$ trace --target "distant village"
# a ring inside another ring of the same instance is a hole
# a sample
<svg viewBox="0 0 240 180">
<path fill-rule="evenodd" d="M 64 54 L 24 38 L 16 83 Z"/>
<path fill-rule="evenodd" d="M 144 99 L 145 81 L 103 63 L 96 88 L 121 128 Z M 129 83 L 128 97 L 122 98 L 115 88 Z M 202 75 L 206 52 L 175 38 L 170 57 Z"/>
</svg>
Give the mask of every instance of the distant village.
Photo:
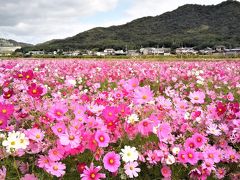
<svg viewBox="0 0 240 180">
<path fill-rule="evenodd" d="M 67 51 L 63 51 L 59 50 L 51 52 L 39 51 L 30 51 L 25 54 L 28 55 L 53 55 L 74 56 L 124 56 L 131 56 L 152 55 L 161 55 L 165 56 L 178 55 L 214 55 L 239 56 L 240 54 L 240 48 L 227 49 L 225 46 L 217 46 L 214 48 L 208 48 L 210 47 L 200 50 L 196 50 L 192 47 L 184 47 L 178 48 L 173 51 L 169 48 L 163 48 L 165 47 L 159 48 L 149 47 L 131 50 L 117 50 L 110 48 L 106 49 L 103 51 L 97 52 L 89 50 L 81 51 L 83 50 Z"/>
<path fill-rule="evenodd" d="M 173 50 L 170 48 L 160 47 L 162 48 L 156 47 L 147 47 L 138 49 L 130 50 L 117 50 L 110 48 L 106 49 L 102 51 L 80 50 L 68 51 L 58 50 L 50 52 L 46 51 L 30 51 L 23 54 L 24 53 L 18 52 L 16 54 L 16 50 L 22 48 L 18 46 L 17 47 L 10 44 L 5 43 L 2 47 L 0 43 L 0 55 L 10 56 L 15 54 L 25 56 L 67 56 L 71 57 L 84 56 L 103 56 L 101 57 L 108 56 L 131 56 L 135 57 L 143 55 L 160 55 L 164 56 L 179 55 L 214 55 L 219 56 L 217 55 L 232 56 L 239 56 L 240 54 L 240 47 L 238 48 L 233 48 L 229 49 L 224 46 L 215 46 L 215 48 L 212 48 L 208 47 L 204 49 L 198 50 L 192 47 L 185 47 L 175 48 L 177 49 Z"/>
</svg>

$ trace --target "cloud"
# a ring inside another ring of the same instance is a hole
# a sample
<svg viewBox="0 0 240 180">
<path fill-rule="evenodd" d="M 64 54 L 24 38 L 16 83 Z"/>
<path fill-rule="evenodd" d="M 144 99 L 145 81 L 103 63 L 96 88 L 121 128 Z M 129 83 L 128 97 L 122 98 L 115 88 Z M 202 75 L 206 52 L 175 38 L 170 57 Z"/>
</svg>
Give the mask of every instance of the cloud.
<svg viewBox="0 0 240 180">
<path fill-rule="evenodd" d="M 201 4 L 217 4 L 224 0 L 103 0 L 29 0 L 0 0 L 0 37 L 12 39 L 19 41 L 33 43 L 39 43 L 53 39 L 65 38 L 79 33 L 86 30 L 99 26 L 107 27 L 107 26 L 123 24 L 137 18 L 145 16 L 152 16 L 159 15 L 167 11 L 173 10 L 182 5 L 187 3 L 194 4 L 194 3 Z"/>
<path fill-rule="evenodd" d="M 117 7 L 118 0 L 104 0 L 106 1 L 98 0 L 31 0 L 0 0 L 0 20 L 0 36 L 15 38 L 17 40 L 25 41 L 34 43 L 41 42 L 54 38 L 61 38 L 73 35 L 80 32 L 88 29 L 94 27 L 94 24 L 89 23 L 81 23 L 82 19 L 100 12 L 105 12 L 113 9 Z"/>
</svg>

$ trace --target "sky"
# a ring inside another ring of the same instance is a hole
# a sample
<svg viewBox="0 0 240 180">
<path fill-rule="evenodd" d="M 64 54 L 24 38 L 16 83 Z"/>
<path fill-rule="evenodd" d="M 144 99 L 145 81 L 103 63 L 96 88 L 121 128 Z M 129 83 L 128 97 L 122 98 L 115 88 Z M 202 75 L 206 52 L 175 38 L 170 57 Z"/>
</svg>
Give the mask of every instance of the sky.
<svg viewBox="0 0 240 180">
<path fill-rule="evenodd" d="M 21 42 L 25 42 L 35 44 L 54 39 L 60 39 L 72 36 L 95 27 L 107 27 L 113 25 L 117 25 L 124 24 L 138 18 L 146 16 L 154 16 L 162 14 L 167 11 L 171 11 L 185 4 L 190 4 L 213 5 L 220 3 L 225 0 L 0 0 L 0 38 L 13 39 Z"/>
</svg>

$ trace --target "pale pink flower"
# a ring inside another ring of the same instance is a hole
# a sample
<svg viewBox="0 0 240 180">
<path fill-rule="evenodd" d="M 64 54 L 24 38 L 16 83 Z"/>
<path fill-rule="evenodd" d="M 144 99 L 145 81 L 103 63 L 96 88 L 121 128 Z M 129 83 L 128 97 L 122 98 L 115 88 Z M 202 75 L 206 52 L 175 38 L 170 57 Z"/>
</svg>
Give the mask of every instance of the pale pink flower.
<svg viewBox="0 0 240 180">
<path fill-rule="evenodd" d="M 124 165 L 124 168 L 125 172 L 129 178 L 131 178 L 138 177 L 138 173 L 142 170 L 136 166 L 138 166 L 138 164 L 135 160 L 134 162 L 129 162 Z"/>
</svg>

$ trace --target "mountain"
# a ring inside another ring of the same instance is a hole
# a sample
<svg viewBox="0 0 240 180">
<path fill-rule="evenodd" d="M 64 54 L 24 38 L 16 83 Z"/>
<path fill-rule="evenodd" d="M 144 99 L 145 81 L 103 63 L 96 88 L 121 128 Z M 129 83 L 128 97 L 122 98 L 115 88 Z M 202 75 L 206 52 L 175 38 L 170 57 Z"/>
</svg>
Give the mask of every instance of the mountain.
<svg viewBox="0 0 240 180">
<path fill-rule="evenodd" d="M 21 46 L 19 47 L 33 46 L 31 44 L 19 42 L 13 40 L 9 40 L 1 38 L 0 39 L 0 47 L 16 47 Z"/>
<path fill-rule="evenodd" d="M 127 47 L 129 48 L 135 48 L 151 46 L 162 46 L 176 48 L 174 47 L 187 46 L 193 46 L 197 48 L 210 47 L 217 45 L 224 45 L 228 47 L 235 47 L 240 46 L 240 2 L 232 0 L 228 0 L 216 5 L 204 6 L 191 4 L 182 6 L 175 10 L 158 16 L 141 18 L 120 26 L 112 26 L 107 28 L 99 27 L 86 31 L 65 39 L 48 41 L 47 43 L 43 43 L 24 50 L 47 50 L 62 49 L 66 50 L 85 49 L 91 49 L 96 48 L 100 50 L 107 48 L 113 48 L 118 49 Z"/>
</svg>

